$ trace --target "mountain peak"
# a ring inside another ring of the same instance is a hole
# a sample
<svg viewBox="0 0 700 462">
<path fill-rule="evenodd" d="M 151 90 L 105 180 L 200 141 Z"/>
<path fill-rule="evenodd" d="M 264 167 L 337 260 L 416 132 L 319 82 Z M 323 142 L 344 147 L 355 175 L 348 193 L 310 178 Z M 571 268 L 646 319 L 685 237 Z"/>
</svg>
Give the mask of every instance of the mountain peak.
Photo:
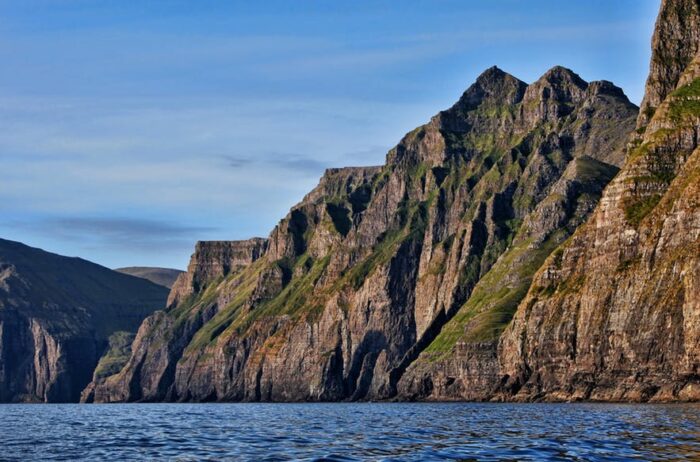
<svg viewBox="0 0 700 462">
<path fill-rule="evenodd" d="M 480 83 L 497 81 L 499 80 L 503 80 L 508 74 L 495 65 L 490 67 L 484 71 L 477 77 L 476 82 Z"/>
<path fill-rule="evenodd" d="M 552 116 L 557 118 L 568 113 L 570 109 L 562 104 L 566 103 L 579 102 L 586 97 L 587 90 L 589 85 L 577 74 L 569 69 L 562 66 L 555 66 L 546 72 L 536 81 L 528 86 L 523 99 L 527 103 L 538 107 L 543 102 L 550 106 L 548 110 L 536 110 L 531 119 L 538 120 L 543 117 L 547 118 Z"/>
<path fill-rule="evenodd" d="M 586 89 L 589 84 L 577 74 L 571 70 L 563 66 L 557 65 L 548 70 L 538 81 L 539 82 L 545 81 L 556 86 L 570 86 L 572 85 L 582 89 Z"/>
<path fill-rule="evenodd" d="M 524 82 L 494 65 L 483 72 L 478 76 L 475 82 L 464 93 L 453 108 L 466 109 L 471 109 L 477 106 L 487 99 L 492 99 L 497 100 L 505 104 L 510 104 L 517 103 L 521 99 L 527 84 Z"/>
<path fill-rule="evenodd" d="M 590 94 L 604 94 L 609 95 L 620 98 L 626 101 L 630 101 L 625 94 L 623 89 L 617 86 L 613 83 L 609 81 L 605 80 L 599 80 L 597 81 L 593 81 L 589 83 L 588 88 Z"/>
<path fill-rule="evenodd" d="M 495 66 L 490 67 L 481 73 L 477 78 L 474 85 L 480 87 L 488 92 L 492 92 L 502 88 L 505 86 L 510 87 L 515 87 L 526 86 L 526 84 L 519 79 L 494 65 Z"/>
</svg>

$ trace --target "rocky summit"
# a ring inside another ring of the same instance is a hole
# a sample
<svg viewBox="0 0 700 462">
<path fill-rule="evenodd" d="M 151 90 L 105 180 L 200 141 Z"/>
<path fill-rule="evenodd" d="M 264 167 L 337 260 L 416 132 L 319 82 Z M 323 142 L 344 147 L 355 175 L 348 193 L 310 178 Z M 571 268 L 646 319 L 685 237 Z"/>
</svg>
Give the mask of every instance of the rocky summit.
<svg viewBox="0 0 700 462">
<path fill-rule="evenodd" d="M 144 318 L 165 305 L 168 289 L 145 280 L 120 273 L 82 259 L 61 256 L 0 238 L 0 402 L 78 402 L 81 391 L 93 379 L 93 373 L 109 344 L 134 333 Z M 104 366 L 112 358 L 106 357 L 100 362 Z"/>
<path fill-rule="evenodd" d="M 486 70 L 454 105 L 406 135 L 388 154 L 384 166 L 329 169 L 311 192 L 276 226 L 267 239 L 198 243 L 188 269 L 174 284 L 167 308 L 145 319 L 129 349 L 110 348 L 125 364 L 113 374 L 97 375 L 83 395 L 84 401 L 264 401 L 418 399 L 519 400 L 700 400 L 700 217 L 699 88 L 699 6 L 697 0 L 665 0 L 662 5 L 654 37 L 651 69 L 641 113 L 610 81 L 587 82 L 567 68 L 554 67 L 530 85 L 496 67 Z"/>
<path fill-rule="evenodd" d="M 499 346 L 506 391 L 524 399 L 538 398 L 643 401 L 700 401 L 700 2 L 696 0 L 670 0 L 663 2 L 652 44 L 653 56 L 642 109 L 623 169 L 608 186 L 594 214 L 538 273 L 534 283 Z"/>
<path fill-rule="evenodd" d="M 175 282 L 168 309 L 147 318 L 136 337 L 131 358 L 119 374 L 94 382 L 84 399 L 101 401 L 168 400 L 307 400 L 386 399 L 397 395 L 397 384 L 408 367 L 464 305 L 481 293 L 480 281 L 490 297 L 476 307 L 482 314 L 481 335 L 497 337 L 510 320 L 532 277 L 547 255 L 570 235 L 593 210 L 606 184 L 614 177 L 622 163 L 628 133 L 633 129 L 638 110 L 611 82 L 586 82 L 568 68 L 556 67 L 529 85 L 495 67 L 486 70 L 452 108 L 435 115 L 430 122 L 410 132 L 388 154 L 385 166 L 328 170 L 318 185 L 283 219 L 267 238 L 236 242 L 199 242 L 187 272 Z"/>
<path fill-rule="evenodd" d="M 635 130 L 631 136 L 623 169 L 607 187 L 594 213 L 565 243 L 554 251 L 536 274 L 510 325 L 500 337 L 484 343 L 483 336 L 474 336 L 473 317 L 468 309 L 471 299 L 409 371 L 402 383 L 403 396 L 426 399 L 465 399 L 652 401 L 700 401 L 700 151 L 698 147 L 700 132 L 700 4 L 697 0 L 666 0 L 662 5 L 652 43 L 653 52 L 645 96 Z M 454 348 L 443 348 L 457 338 Z"/>
</svg>

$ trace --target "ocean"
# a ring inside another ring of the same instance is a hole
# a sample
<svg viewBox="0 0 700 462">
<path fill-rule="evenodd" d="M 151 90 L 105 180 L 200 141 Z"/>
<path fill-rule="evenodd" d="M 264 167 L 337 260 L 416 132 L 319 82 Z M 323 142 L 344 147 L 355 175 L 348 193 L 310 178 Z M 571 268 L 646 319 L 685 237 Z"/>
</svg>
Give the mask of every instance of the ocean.
<svg viewBox="0 0 700 462">
<path fill-rule="evenodd" d="M 242 404 L 131 404 L 85 405 L 76 404 L 0 405 L 0 460 L 90 460 L 123 461 L 140 460 L 285 461 L 289 460 L 320 461 L 428 461 L 432 460 L 489 461 L 511 460 L 526 461 L 553 461 L 700 460 L 700 405 L 547 404 L 397 403 Z"/>
</svg>

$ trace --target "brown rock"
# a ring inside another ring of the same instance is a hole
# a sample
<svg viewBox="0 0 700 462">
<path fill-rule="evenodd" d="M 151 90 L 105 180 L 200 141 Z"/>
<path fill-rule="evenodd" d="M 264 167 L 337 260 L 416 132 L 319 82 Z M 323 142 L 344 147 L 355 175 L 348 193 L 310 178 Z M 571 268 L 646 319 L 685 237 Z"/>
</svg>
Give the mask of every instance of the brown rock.
<svg viewBox="0 0 700 462">
<path fill-rule="evenodd" d="M 261 258 L 248 258 L 240 265 L 220 265 L 227 260 L 218 250 L 205 257 L 198 246 L 187 274 L 174 286 L 169 309 L 146 320 L 138 333 L 130 360 L 119 373 L 91 387 L 96 401 L 171 400 L 262 400 L 269 401 L 379 399 L 395 396 L 397 383 L 408 366 L 468 299 L 474 287 L 516 242 L 522 243 L 512 255 L 524 272 L 512 280 L 514 292 L 502 315 L 509 319 L 538 264 L 591 212 L 604 185 L 611 179 L 638 111 L 617 88 L 606 82 L 589 84 L 565 68 L 554 68 L 530 86 L 495 67 L 484 72 L 454 106 L 405 136 L 388 154 L 384 167 L 329 169 L 319 183 L 272 231 Z M 495 341 L 490 338 L 470 356 L 495 365 Z M 492 373 L 477 373 L 486 387 Z M 502 328 L 498 321 L 493 326 L 499 333 Z"/>
<path fill-rule="evenodd" d="M 0 239 L 0 402 L 77 402 L 81 391 L 89 383 L 100 356 L 107 346 L 109 336 L 117 331 L 135 331 L 147 315 L 164 306 L 168 289 L 143 279 L 123 274 L 78 258 L 63 257 L 15 242 Z"/>
</svg>

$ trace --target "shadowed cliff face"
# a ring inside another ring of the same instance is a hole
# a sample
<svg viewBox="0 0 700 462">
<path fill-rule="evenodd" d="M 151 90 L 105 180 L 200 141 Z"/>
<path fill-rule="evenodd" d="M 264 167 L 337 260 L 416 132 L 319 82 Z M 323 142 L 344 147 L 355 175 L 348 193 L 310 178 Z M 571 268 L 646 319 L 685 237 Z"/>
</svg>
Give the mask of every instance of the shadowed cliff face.
<svg viewBox="0 0 700 462">
<path fill-rule="evenodd" d="M 135 331 L 144 318 L 165 305 L 167 289 L 142 279 L 122 274 L 80 259 L 59 256 L 15 242 L 0 239 L 0 402 L 76 402 L 82 389 L 89 383 L 98 360 L 106 346 L 110 335 L 117 331 Z"/>
<path fill-rule="evenodd" d="M 627 134 L 633 129 L 637 111 L 620 90 L 609 82 L 587 83 L 571 71 L 556 66 L 530 86 L 494 67 L 484 72 L 455 105 L 405 136 L 388 154 L 385 166 L 328 170 L 316 188 L 288 213 L 266 240 L 198 244 L 186 275 L 181 276 L 172 290 L 168 309 L 150 316 L 139 328 L 128 363 L 115 375 L 97 378 L 84 395 L 85 401 L 218 400 L 308 400 L 381 399 L 393 396 L 408 367 L 461 309 L 478 295 L 480 302 L 473 302 L 470 316 L 479 315 L 478 338 L 496 339 L 510 320 L 536 269 L 556 246 L 567 238 L 594 208 L 603 189 L 621 166 Z M 456 335 L 439 340 L 439 354 L 447 354 L 456 342 Z"/>
<path fill-rule="evenodd" d="M 696 0 L 663 1 L 652 45 L 653 56 L 643 107 L 652 109 L 640 114 L 636 135 L 631 143 L 625 167 L 606 190 L 594 215 L 561 250 L 561 258 L 550 260 L 540 272 L 500 345 L 501 360 L 507 379 L 504 390 L 521 398 L 628 400 L 700 400 L 700 122 L 700 3 Z"/>
<path fill-rule="evenodd" d="M 556 250 L 539 270 L 513 320 L 499 340 L 474 334 L 473 320 L 454 327 L 455 321 L 471 314 L 463 309 L 443 331 L 443 336 L 454 333 L 457 346 L 446 352 L 432 345 L 402 380 L 401 391 L 405 397 L 436 399 L 467 399 L 664 401 L 700 399 L 700 150 L 698 144 L 700 125 L 700 3 L 696 0 L 663 1 L 652 44 L 653 54 L 643 107 L 629 145 L 625 166 L 606 189 L 594 213 L 565 244 Z"/>
</svg>

